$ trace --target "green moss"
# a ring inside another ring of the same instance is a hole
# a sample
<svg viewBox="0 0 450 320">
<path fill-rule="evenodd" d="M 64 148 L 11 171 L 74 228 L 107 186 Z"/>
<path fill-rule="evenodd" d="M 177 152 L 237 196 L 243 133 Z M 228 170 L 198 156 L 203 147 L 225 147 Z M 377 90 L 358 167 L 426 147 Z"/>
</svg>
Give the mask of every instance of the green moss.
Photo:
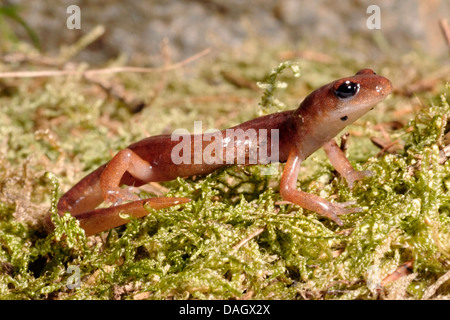
<svg viewBox="0 0 450 320">
<path fill-rule="evenodd" d="M 357 169 L 373 171 L 374 175 L 358 183 L 350 191 L 320 152 L 303 163 L 299 188 L 334 201 L 355 201 L 364 211 L 342 217 L 345 226 L 340 227 L 331 221 L 293 205 L 281 204 L 278 189 L 280 170 L 271 175 L 261 174 L 265 167 L 231 167 L 203 177 L 180 179 L 164 184 L 169 196 L 190 197 L 191 203 L 158 211 L 150 209 L 148 216 L 95 237 L 86 238 L 75 219 L 68 215 L 60 217 L 56 214 L 56 204 L 62 189 L 66 190 L 85 174 L 106 161 L 119 149 L 147 135 L 169 132 L 178 127 L 192 128 L 193 120 L 205 119 L 207 126 L 225 128 L 258 115 L 258 100 L 263 110 L 280 107 L 295 108 L 301 98 L 312 89 L 337 77 L 348 75 L 350 68 L 336 64 L 325 69 L 320 63 L 302 61 L 302 79 L 281 72 L 287 67 L 298 73 L 298 64 L 277 61 L 273 52 L 252 49 L 240 58 L 225 54 L 190 68 L 196 77 L 179 72 L 166 73 L 164 81 L 157 75 L 117 74 L 114 79 L 121 82 L 127 90 L 145 101 L 152 100 L 145 94 L 163 86 L 163 90 L 151 105 L 137 114 L 130 113 L 127 107 L 93 88 L 92 84 L 77 77 L 40 79 L 2 80 L 0 86 L 17 85 L 16 91 L 0 97 L 4 110 L 0 117 L 0 299 L 228 299 L 235 298 L 270 299 L 376 299 L 389 293 L 391 285 L 381 290 L 380 281 L 406 261 L 414 260 L 414 272 L 418 274 L 404 290 L 407 297 L 417 298 L 448 269 L 450 252 L 449 219 L 450 161 L 442 163 L 440 152 L 444 146 L 450 110 L 445 93 L 426 98 L 435 102 L 430 108 L 425 107 L 401 129 L 386 133 L 388 137 L 405 147 L 395 153 L 375 156 L 379 150 L 370 144 L 369 137 L 382 135 L 372 125 L 397 118 L 392 114 L 402 105 L 411 106 L 411 100 L 395 95 L 349 129 L 352 134 L 348 154 Z M 220 75 L 225 68 L 247 79 L 266 83 L 264 94 L 234 87 Z M 49 209 L 56 230 L 49 233 L 41 227 Z M 81 277 L 79 287 L 71 288 L 77 275 Z M 288 85 L 277 91 L 281 80 Z M 268 65 L 278 66 L 271 74 Z"/>
<path fill-rule="evenodd" d="M 264 82 L 258 82 L 258 86 L 262 89 L 264 89 L 261 99 L 260 106 L 262 113 L 268 114 L 273 112 L 286 110 L 287 106 L 276 97 L 275 93 L 277 89 L 287 87 L 287 83 L 278 80 L 282 72 L 286 69 L 291 69 L 295 78 L 300 76 L 300 66 L 298 62 L 292 61 L 286 61 L 281 63 L 275 68 L 272 71 Z"/>
</svg>

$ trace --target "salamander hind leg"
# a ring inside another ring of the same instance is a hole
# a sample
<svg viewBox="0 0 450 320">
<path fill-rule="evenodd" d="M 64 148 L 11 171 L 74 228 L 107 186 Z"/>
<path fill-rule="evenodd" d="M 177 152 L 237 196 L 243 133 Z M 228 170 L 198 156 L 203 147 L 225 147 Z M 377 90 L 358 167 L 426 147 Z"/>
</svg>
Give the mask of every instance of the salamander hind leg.
<svg viewBox="0 0 450 320">
<path fill-rule="evenodd" d="M 104 200 L 107 202 L 113 203 L 113 205 L 118 205 L 125 201 L 133 200 L 131 201 L 139 200 L 137 193 L 139 189 L 129 186 L 122 188 L 120 187 L 120 183 L 123 176 L 127 171 L 135 178 L 144 181 L 150 181 L 152 169 L 151 165 L 134 152 L 128 148 L 119 151 L 107 165 L 100 177 L 100 184 Z"/>
<path fill-rule="evenodd" d="M 111 202 L 115 205 L 119 205 L 125 201 L 134 201 L 141 200 L 137 194 L 140 189 L 130 186 L 123 188 L 120 187 L 120 183 L 123 176 L 127 171 L 133 177 L 145 182 L 151 181 L 152 173 L 152 168 L 150 164 L 130 149 L 122 149 L 107 165 L 100 177 L 100 186 L 102 191 L 103 199 L 107 202 Z M 163 208 L 177 204 L 189 202 L 190 198 L 175 198 L 161 197 L 157 198 L 145 199 L 145 203 L 156 209 Z"/>
<path fill-rule="evenodd" d="M 95 175 L 88 176 L 88 179 L 82 180 L 82 187 L 75 188 L 67 193 L 60 201 L 59 207 L 61 212 L 69 210 L 80 221 L 80 225 L 85 231 L 87 235 L 91 235 L 125 224 L 129 220 L 122 218 L 121 213 L 125 213 L 134 218 L 140 218 L 148 214 L 146 206 L 156 209 L 162 209 L 179 204 L 183 204 L 189 202 L 190 198 L 162 197 L 158 198 L 140 199 L 136 193 L 138 189 L 132 187 L 120 188 L 120 183 L 123 176 L 127 171 L 133 177 L 143 182 L 151 180 L 151 167 L 149 163 L 140 157 L 130 149 L 124 149 L 117 154 L 104 168 L 97 170 Z M 97 191 L 95 201 L 95 203 L 84 201 L 73 200 L 79 192 L 88 189 L 85 184 L 94 185 Z M 101 195 L 105 202 L 112 202 L 113 206 L 106 208 L 94 209 L 101 201 Z M 77 204 L 79 203 L 83 204 L 83 206 Z M 125 203 L 127 201 L 133 201 Z"/>
<path fill-rule="evenodd" d="M 107 208 L 102 208 L 80 213 L 76 215 L 81 227 L 85 230 L 87 236 L 93 235 L 125 224 L 129 222 L 129 220 L 124 218 L 120 213 L 125 213 L 131 217 L 138 218 L 145 217 L 148 213 L 146 206 L 156 209 L 160 209 L 167 208 L 174 205 L 186 203 L 191 200 L 187 198 L 153 198 L 149 199 L 145 199 Z"/>
</svg>

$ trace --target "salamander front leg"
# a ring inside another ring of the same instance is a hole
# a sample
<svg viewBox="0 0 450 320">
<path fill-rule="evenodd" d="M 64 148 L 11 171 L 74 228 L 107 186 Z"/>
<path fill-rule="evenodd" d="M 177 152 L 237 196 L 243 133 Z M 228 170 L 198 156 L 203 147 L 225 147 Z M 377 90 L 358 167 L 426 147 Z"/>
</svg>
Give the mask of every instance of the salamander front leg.
<svg viewBox="0 0 450 320">
<path fill-rule="evenodd" d="M 361 208 L 346 208 L 346 206 L 353 204 L 352 202 L 338 203 L 332 203 L 318 196 L 298 190 L 296 186 L 301 162 L 300 156 L 295 152 L 291 152 L 289 156 L 281 178 L 280 191 L 281 196 L 286 200 L 300 206 L 305 209 L 310 210 L 327 217 L 331 219 L 341 226 L 343 225 L 342 220 L 338 218 L 338 215 L 347 214 L 361 211 Z"/>
<path fill-rule="evenodd" d="M 349 188 L 352 189 L 355 182 L 363 179 L 374 174 L 370 171 L 358 171 L 353 168 L 350 162 L 347 158 L 344 152 L 338 146 L 334 139 L 333 139 L 322 146 L 328 157 L 331 163 L 341 176 L 343 176 L 347 182 Z"/>
</svg>

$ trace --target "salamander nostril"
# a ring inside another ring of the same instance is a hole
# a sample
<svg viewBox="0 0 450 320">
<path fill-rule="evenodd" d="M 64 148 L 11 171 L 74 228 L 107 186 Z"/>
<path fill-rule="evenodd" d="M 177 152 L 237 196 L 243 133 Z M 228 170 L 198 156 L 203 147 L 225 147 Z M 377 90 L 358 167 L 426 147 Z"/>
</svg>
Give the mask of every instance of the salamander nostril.
<svg viewBox="0 0 450 320">
<path fill-rule="evenodd" d="M 348 116 L 344 116 L 339 119 L 343 121 L 344 121 L 348 120 Z"/>
</svg>

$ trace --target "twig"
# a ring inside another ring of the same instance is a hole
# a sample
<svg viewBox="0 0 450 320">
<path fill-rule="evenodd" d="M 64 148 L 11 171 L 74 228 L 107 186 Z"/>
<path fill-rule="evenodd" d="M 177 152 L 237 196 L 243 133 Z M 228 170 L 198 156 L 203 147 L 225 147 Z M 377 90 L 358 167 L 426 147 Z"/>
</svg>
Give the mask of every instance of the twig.
<svg viewBox="0 0 450 320">
<path fill-rule="evenodd" d="M 393 89 L 395 93 L 407 96 L 411 96 L 416 92 L 423 91 L 427 91 L 431 90 L 438 84 L 440 80 L 447 77 L 450 70 L 450 66 L 443 66 L 443 67 L 414 82 L 410 80 L 405 81 L 405 83 L 397 85 L 397 89 Z"/>
<path fill-rule="evenodd" d="M 154 86 L 154 91 L 150 98 L 150 99 L 147 105 L 149 106 L 152 105 L 159 95 L 162 92 L 166 85 L 167 81 L 167 75 L 166 73 L 162 73 L 159 81 L 155 87 Z M 171 61 L 170 58 L 170 50 L 168 38 L 164 38 L 161 43 L 161 53 L 164 60 L 164 65 L 162 66 L 166 67 L 169 66 Z"/>
<path fill-rule="evenodd" d="M 130 67 L 115 67 L 100 69 L 94 69 L 82 71 L 78 70 L 53 70 L 31 71 L 24 71 L 6 72 L 0 73 L 0 78 L 23 78 L 46 77 L 66 76 L 73 75 L 78 75 L 88 77 L 94 75 L 117 73 L 129 72 L 140 73 L 154 73 L 168 71 L 173 70 L 179 68 L 200 58 L 210 53 L 211 49 L 208 48 L 186 59 L 172 65 L 154 68 Z"/>
<path fill-rule="evenodd" d="M 66 47 L 64 46 L 61 48 L 59 56 L 57 58 L 58 63 L 61 65 L 69 61 L 70 60 L 85 48 L 96 41 L 101 37 L 102 37 L 105 32 L 105 27 L 101 25 L 98 25 L 88 33 L 83 36 L 72 45 Z"/>
<path fill-rule="evenodd" d="M 450 27 L 447 19 L 440 19 L 439 24 L 443 33 L 444 37 L 446 41 L 447 45 L 449 48 L 450 50 Z"/>
<path fill-rule="evenodd" d="M 414 262 L 415 261 L 411 260 L 406 262 L 400 266 L 392 273 L 383 279 L 381 283 L 381 286 L 386 286 L 386 285 L 412 273 L 412 270 Z"/>
<path fill-rule="evenodd" d="M 340 149 L 345 152 L 348 148 L 348 139 L 350 135 L 350 133 L 349 132 L 345 132 L 341 137 L 341 140 Z"/>
<path fill-rule="evenodd" d="M 97 85 L 109 95 L 125 104 L 132 113 L 137 113 L 141 111 L 145 106 L 145 102 L 140 99 L 135 98 L 133 95 L 126 91 L 123 85 L 119 83 L 110 80 L 108 81 L 90 76 L 84 75 L 85 79 Z"/>
<path fill-rule="evenodd" d="M 259 228 L 236 244 L 237 245 L 234 245 L 231 251 L 231 253 L 233 253 L 237 251 L 243 246 L 246 244 L 252 239 L 256 237 L 262 233 L 265 229 L 266 228 Z"/>
<path fill-rule="evenodd" d="M 39 55 L 33 54 L 27 54 L 20 52 L 16 52 L 8 54 L 7 54 L 0 57 L 1 61 L 7 64 L 11 64 L 13 63 L 17 64 L 30 63 L 44 66 L 49 67 L 60 67 L 60 66 L 56 61 L 54 58 L 43 57 Z"/>
<path fill-rule="evenodd" d="M 446 145 L 441 151 L 440 149 L 438 163 L 440 164 L 444 164 L 450 156 L 450 145 Z"/>
<path fill-rule="evenodd" d="M 370 139 L 373 144 L 381 149 L 376 155 L 375 157 L 380 157 L 386 152 L 393 154 L 397 153 L 401 150 L 403 149 L 400 145 L 400 139 L 398 139 L 394 141 L 385 141 L 381 139 L 375 137 Z"/>
<path fill-rule="evenodd" d="M 434 284 L 427 288 L 422 297 L 422 300 L 426 300 L 431 298 L 436 292 L 439 288 L 439 287 L 450 279 L 450 271 L 448 271 L 435 282 Z"/>
<path fill-rule="evenodd" d="M 256 84 L 255 82 L 251 81 L 244 77 L 233 73 L 228 71 L 222 70 L 221 73 L 222 77 L 228 82 L 238 88 L 244 88 L 249 89 L 255 91 L 260 91 L 260 89 Z"/>
</svg>

